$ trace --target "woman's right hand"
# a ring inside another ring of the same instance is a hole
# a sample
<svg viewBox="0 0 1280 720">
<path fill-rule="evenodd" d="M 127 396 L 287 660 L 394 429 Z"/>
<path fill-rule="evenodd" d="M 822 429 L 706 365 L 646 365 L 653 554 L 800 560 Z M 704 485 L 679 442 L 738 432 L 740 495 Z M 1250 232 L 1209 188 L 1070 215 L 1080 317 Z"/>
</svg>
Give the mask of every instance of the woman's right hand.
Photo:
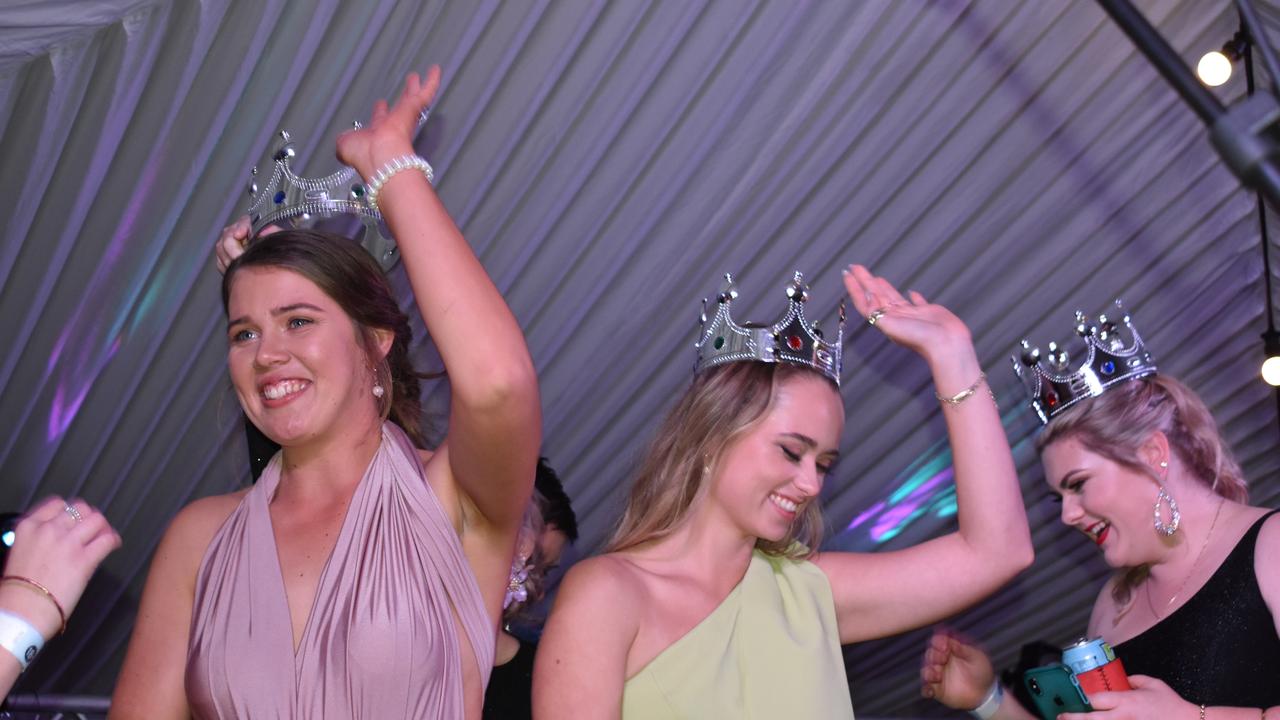
<svg viewBox="0 0 1280 720">
<path fill-rule="evenodd" d="M 373 175 L 391 159 L 414 152 L 413 139 L 418 130 L 423 111 L 431 104 L 440 85 L 441 73 L 439 66 L 432 66 L 424 78 L 415 73 L 408 74 L 400 95 L 393 105 L 389 106 L 385 100 L 379 100 L 375 103 L 369 124 L 343 133 L 337 140 L 337 156 L 341 162 L 356 169 L 367 182 L 373 180 Z"/>
<path fill-rule="evenodd" d="M 82 500 L 65 501 L 54 495 L 37 505 L 15 526 L 15 539 L 4 567 L 4 575 L 23 577 L 39 583 L 50 591 L 68 616 L 74 609 L 94 571 L 106 556 L 121 545 L 121 539 L 101 513 Z M 21 614 L 49 639 L 61 626 L 61 620 L 51 601 L 36 590 L 19 582 L 9 581 L 0 586 L 0 604 Z"/>
<path fill-rule="evenodd" d="M 990 660 L 984 652 L 975 645 L 966 642 L 949 631 L 936 630 L 930 639 L 924 657 L 921 673 L 922 686 L 921 693 L 925 698 L 932 698 L 949 707 L 962 710 L 971 710 L 983 702 L 995 680 L 995 674 Z"/>
<path fill-rule="evenodd" d="M 910 291 L 907 298 L 885 278 L 873 275 L 866 267 L 855 264 L 843 270 L 844 284 L 857 312 L 894 342 L 920 354 L 932 365 L 936 362 L 949 362 L 956 354 L 973 355 L 971 333 L 962 320 L 945 307 L 928 302 L 919 292 Z"/>
</svg>

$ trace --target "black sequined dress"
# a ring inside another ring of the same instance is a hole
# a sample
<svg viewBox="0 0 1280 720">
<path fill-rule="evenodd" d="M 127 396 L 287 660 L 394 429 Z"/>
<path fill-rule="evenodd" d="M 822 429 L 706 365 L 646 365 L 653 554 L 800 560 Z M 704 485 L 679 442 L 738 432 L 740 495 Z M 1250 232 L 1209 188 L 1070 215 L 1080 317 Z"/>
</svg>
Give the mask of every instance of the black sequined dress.
<svg viewBox="0 0 1280 720">
<path fill-rule="evenodd" d="M 1255 573 L 1255 550 L 1258 533 L 1267 518 L 1279 511 L 1273 511 L 1254 523 L 1202 588 L 1177 610 L 1144 632 L 1114 648 L 1130 675 L 1143 674 L 1163 680 L 1188 702 L 1210 706 L 1268 707 L 1280 705 L 1280 641 L 1274 620 L 1262 596 Z M 1280 562 L 1280 558 L 1266 558 L 1265 562 Z"/>
</svg>

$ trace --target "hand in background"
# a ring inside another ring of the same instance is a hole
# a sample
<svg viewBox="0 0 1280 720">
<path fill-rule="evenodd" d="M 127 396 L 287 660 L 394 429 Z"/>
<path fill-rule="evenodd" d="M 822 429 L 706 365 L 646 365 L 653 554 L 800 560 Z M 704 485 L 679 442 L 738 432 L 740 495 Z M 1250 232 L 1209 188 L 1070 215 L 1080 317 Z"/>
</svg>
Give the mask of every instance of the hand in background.
<svg viewBox="0 0 1280 720">
<path fill-rule="evenodd" d="M 82 500 L 65 501 L 54 495 L 39 503 L 22 518 L 15 528 L 15 539 L 4 567 L 4 575 L 25 577 L 42 585 L 51 592 L 68 615 L 73 611 L 94 571 L 106 556 L 121 545 L 121 539 L 102 514 Z M 8 581 L 0 585 L 0 606 L 31 622 L 47 640 L 60 631 L 62 620 L 52 602 L 39 591 L 25 583 Z M 69 510 L 69 506 L 79 515 L 79 521 Z"/>
<path fill-rule="evenodd" d="M 938 630 L 930 638 L 924 657 L 921 673 L 922 688 L 921 692 L 924 697 L 932 698 L 949 707 L 964 710 L 973 709 L 984 701 L 995 679 L 994 671 L 990 660 L 984 652 L 975 645 L 962 640 L 950 631 Z"/>
</svg>

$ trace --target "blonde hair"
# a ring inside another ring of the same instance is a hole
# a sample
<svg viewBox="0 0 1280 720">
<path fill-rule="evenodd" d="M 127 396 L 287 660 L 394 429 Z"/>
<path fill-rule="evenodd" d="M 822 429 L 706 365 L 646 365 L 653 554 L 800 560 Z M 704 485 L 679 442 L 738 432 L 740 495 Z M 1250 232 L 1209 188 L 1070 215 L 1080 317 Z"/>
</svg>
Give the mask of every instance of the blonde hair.
<svg viewBox="0 0 1280 720">
<path fill-rule="evenodd" d="M 816 372 L 798 365 L 753 362 L 733 362 L 699 373 L 664 420 L 651 443 L 635 479 L 622 520 L 604 551 L 615 552 L 667 537 L 685 520 L 697 495 L 726 448 L 767 414 L 779 386 L 789 378 Z M 823 522 L 820 505 L 814 499 L 806 503 L 784 537 L 777 541 L 757 540 L 756 547 L 769 554 L 800 558 L 810 557 L 823 539 Z"/>
<path fill-rule="evenodd" d="M 1054 442 L 1069 438 L 1077 440 L 1084 448 L 1133 471 L 1145 474 L 1159 482 L 1160 478 L 1141 458 L 1140 449 L 1155 431 L 1166 435 L 1172 452 L 1194 478 L 1228 500 L 1247 502 L 1248 491 L 1241 469 L 1224 441 L 1210 412 L 1201 399 L 1188 387 L 1172 377 L 1158 375 L 1121 383 L 1110 388 L 1101 396 L 1082 401 L 1051 420 L 1036 441 L 1037 450 L 1042 451 Z M 1147 576 L 1148 567 L 1143 566 L 1122 570 L 1112 594 L 1120 606 L 1128 601 L 1134 587 Z"/>
<path fill-rule="evenodd" d="M 502 611 L 502 622 L 509 622 L 523 617 L 545 594 L 545 580 L 551 564 L 543 552 L 540 540 L 546 526 L 542 509 L 544 501 L 535 488 L 526 507 L 518 533 L 513 561 L 521 558 L 521 551 L 526 545 L 529 549 L 529 555 L 523 558 L 523 566 L 527 573 L 523 583 L 527 596 L 525 601 L 515 600 Z"/>
</svg>

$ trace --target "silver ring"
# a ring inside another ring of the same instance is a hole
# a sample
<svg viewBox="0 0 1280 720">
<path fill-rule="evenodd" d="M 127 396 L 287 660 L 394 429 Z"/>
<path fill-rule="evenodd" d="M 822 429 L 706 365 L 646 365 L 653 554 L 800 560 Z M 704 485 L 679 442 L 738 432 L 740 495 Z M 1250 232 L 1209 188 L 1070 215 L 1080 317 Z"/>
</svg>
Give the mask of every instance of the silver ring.
<svg viewBox="0 0 1280 720">
<path fill-rule="evenodd" d="M 80 523 L 83 519 L 81 513 L 76 508 L 69 504 L 65 504 L 64 511 L 73 518 L 76 523 Z"/>
<path fill-rule="evenodd" d="M 886 310 L 882 307 L 871 312 L 867 319 L 868 324 L 874 327 L 881 318 L 886 314 Z"/>
</svg>

